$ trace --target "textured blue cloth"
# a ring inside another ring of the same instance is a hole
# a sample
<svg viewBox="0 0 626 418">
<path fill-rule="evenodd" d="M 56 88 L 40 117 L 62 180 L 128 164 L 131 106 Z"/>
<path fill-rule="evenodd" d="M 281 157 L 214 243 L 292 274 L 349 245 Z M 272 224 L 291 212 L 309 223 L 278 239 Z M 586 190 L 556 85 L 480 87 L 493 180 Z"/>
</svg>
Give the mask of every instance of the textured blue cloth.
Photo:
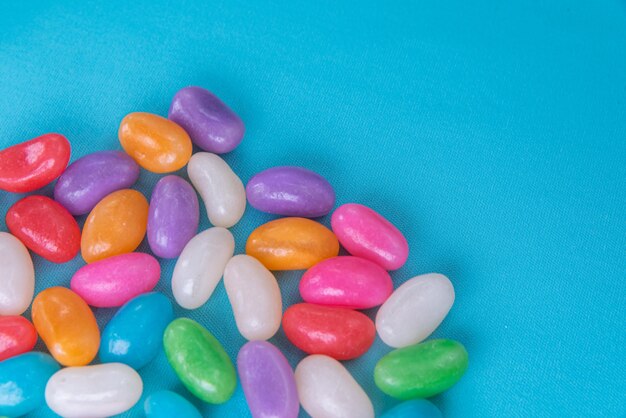
<svg viewBox="0 0 626 418">
<path fill-rule="evenodd" d="M 447 417 L 555 417 L 625 416 L 626 182 L 626 5 L 623 0 L 399 1 L 248 1 L 238 0 L 33 2 L 7 0 L 0 2 L 0 149 L 47 132 L 63 132 L 73 144 L 73 160 L 95 150 L 120 149 L 116 132 L 123 115 L 136 110 L 166 115 L 171 96 L 181 87 L 198 84 L 216 93 L 242 117 L 248 129 L 241 146 L 225 157 L 244 182 L 261 169 L 286 164 L 306 166 L 325 175 L 336 188 L 338 203 L 361 202 L 384 214 L 406 234 L 411 248 L 409 263 L 392 275 L 396 285 L 418 274 L 435 271 L 448 275 L 456 286 L 457 302 L 435 336 L 457 339 L 470 351 L 470 369 L 456 387 L 433 399 Z M 244 340 L 238 333 L 222 283 L 207 304 L 194 312 L 175 311 L 200 321 L 217 336 L 233 359 Z M 366 356 L 345 364 L 370 395 L 379 414 L 398 403 L 375 388 L 372 373 L 375 361 L 390 350 L 378 339 Z M 161 355 L 141 372 L 146 394 L 169 388 L 191 399 Z M 67 285 L 74 271 L 83 264 L 80 257 L 64 265 L 54 265 L 34 256 L 38 291 L 52 285 Z M 240 387 L 225 406 L 200 405 L 205 416 L 241 417 L 249 415 Z M 255 227 L 272 218 L 249 207 L 234 231 L 238 253 L 243 251 L 246 237 Z M 297 288 L 300 272 L 278 274 L 286 306 L 299 300 Z M 273 339 L 295 366 L 303 354 L 288 344 L 282 331 Z M 136 187 L 148 197 L 159 176 L 143 172 Z M 167 261 L 158 289 L 171 297 L 169 282 L 174 263 Z M 1 214 L 21 196 L 0 192 Z M 115 311 L 96 309 L 101 326 Z M 123 416 L 141 416 L 141 405 Z M 52 416 L 43 409 L 32 416 Z M 203 211 L 202 229 L 209 224 Z"/>
</svg>

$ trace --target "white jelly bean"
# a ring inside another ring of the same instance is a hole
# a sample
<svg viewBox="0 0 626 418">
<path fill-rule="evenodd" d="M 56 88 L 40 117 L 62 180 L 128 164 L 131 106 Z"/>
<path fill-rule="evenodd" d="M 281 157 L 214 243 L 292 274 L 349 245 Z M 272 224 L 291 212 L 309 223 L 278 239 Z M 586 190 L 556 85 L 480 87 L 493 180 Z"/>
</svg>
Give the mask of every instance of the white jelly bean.
<svg viewBox="0 0 626 418">
<path fill-rule="evenodd" d="M 210 297 L 222 276 L 227 262 L 234 254 L 234 239 L 230 231 L 221 227 L 212 227 L 198 234 L 186 244 L 175 266 L 172 278 L 172 287 L 174 298 L 181 307 L 188 309 L 195 309 L 204 304 Z"/>
<path fill-rule="evenodd" d="M 399 348 L 419 343 L 425 339 L 440 325 L 452 306 L 455 298 L 453 285 L 446 276 L 435 273 L 430 273 L 410 279 L 397 288 L 380 308 L 376 317 L 376 329 L 381 339 L 389 346 Z"/>
<path fill-rule="evenodd" d="M 236 224 L 242 217 L 246 207 L 246 195 L 243 183 L 224 160 L 215 154 L 200 152 L 193 155 L 189 161 L 187 169 L 189 178 L 204 202 L 209 220 L 213 225 L 228 228 Z"/>
<path fill-rule="evenodd" d="M 280 290 L 275 277 L 263 264 L 253 257 L 244 254 L 233 257 L 227 264 L 224 273 L 224 283 L 233 311 L 238 329 L 244 338 L 251 340 L 265 340 L 271 338 L 277 331 L 280 326 L 282 313 L 282 303 Z"/>
<path fill-rule="evenodd" d="M 45 392 L 46 404 L 56 413 L 67 418 L 98 418 L 111 416 L 127 411 L 135 405 L 142 395 L 143 385 L 141 378 L 135 370 L 125 364 L 117 363 L 107 363 L 98 365 L 89 366 L 64 368 L 53 375 L 48 381 Z"/>
<path fill-rule="evenodd" d="M 303 359 L 298 365 L 295 371 L 296 384 L 301 403 L 306 412 L 314 418 L 365 418 L 374 417 L 373 406 L 368 396 L 344 366 L 336 360 L 324 355 L 311 355 Z"/>
<path fill-rule="evenodd" d="M 5 232 L 0 232 L 0 315 L 21 315 L 28 307 L 32 301 L 34 293 L 34 269 L 31 257 L 27 249 L 17 237 Z"/>
</svg>

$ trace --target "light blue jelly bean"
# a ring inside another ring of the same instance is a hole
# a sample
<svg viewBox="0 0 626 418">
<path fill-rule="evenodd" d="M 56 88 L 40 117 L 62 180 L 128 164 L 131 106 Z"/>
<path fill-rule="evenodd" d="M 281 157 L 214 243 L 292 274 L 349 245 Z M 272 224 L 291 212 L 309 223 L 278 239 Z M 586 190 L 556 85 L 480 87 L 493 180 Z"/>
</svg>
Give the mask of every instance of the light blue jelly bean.
<svg viewBox="0 0 626 418">
<path fill-rule="evenodd" d="M 37 352 L 29 352 L 5 360 L 0 363 L 0 417 L 16 417 L 24 415 L 43 405 L 45 401 L 45 387 L 50 377 L 61 368 L 59 364 L 48 354 Z"/>
<path fill-rule="evenodd" d="M 118 362 L 123 363 L 135 369 L 139 369 L 149 363 L 157 355 L 161 348 L 163 335 L 165 328 L 173 320 L 173 312 L 172 305 L 169 299 L 161 293 L 153 292 L 137 296 L 124 304 L 107 325 L 102 333 L 99 354 L 101 362 Z"/>
<path fill-rule="evenodd" d="M 432 403 L 424 399 L 415 399 L 407 401 L 401 403 L 384 413 L 380 418 L 442 418 L 443 416 L 439 409 Z"/>
<path fill-rule="evenodd" d="M 148 418 L 168 418 L 172 417 L 183 418 L 201 418 L 202 416 L 196 408 L 187 400 L 183 397 L 173 392 L 164 390 L 152 394 L 144 401 L 144 409 L 145 413 Z"/>
</svg>

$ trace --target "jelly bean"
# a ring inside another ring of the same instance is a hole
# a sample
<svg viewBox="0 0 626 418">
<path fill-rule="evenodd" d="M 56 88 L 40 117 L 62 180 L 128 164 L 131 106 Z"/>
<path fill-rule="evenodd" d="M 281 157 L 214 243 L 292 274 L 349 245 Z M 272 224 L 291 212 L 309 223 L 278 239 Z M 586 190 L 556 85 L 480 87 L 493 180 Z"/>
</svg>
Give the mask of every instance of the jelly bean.
<svg viewBox="0 0 626 418">
<path fill-rule="evenodd" d="M 53 133 L 43 135 L 33 139 L 13 146 L 0 151 L 0 190 L 18 193 L 27 193 L 41 188 L 50 183 L 64 171 L 70 158 L 71 149 L 68 141 L 63 135 Z"/>
<path fill-rule="evenodd" d="M 171 281 L 173 294 L 177 303 L 185 309 L 195 309 L 201 306 L 209 299 L 222 276 L 228 260 L 233 256 L 235 243 L 232 234 L 227 229 L 219 227 L 212 227 L 198 234 L 187 243 L 175 265 Z"/>
<path fill-rule="evenodd" d="M 246 253 L 258 259 L 270 270 L 294 270 L 307 269 L 325 259 L 339 255 L 339 243 L 333 233 L 323 225 L 309 219 L 292 217 L 274 220 L 260 226 L 253 231 L 248 238 L 246 245 Z"/>
<path fill-rule="evenodd" d="M 177 124 L 167 119 L 157 115 L 148 113 L 137 112 L 129 114 L 123 118 L 119 128 L 119 140 L 124 150 L 143 168 L 154 173 L 166 173 L 178 170 L 186 165 L 192 153 L 192 143 L 187 133 Z"/>
<path fill-rule="evenodd" d="M 68 211 L 62 206 L 48 197 L 33 195 L 24 198 L 15 203 L 8 211 L 6 215 L 6 223 L 9 231 L 23 242 L 31 251 L 52 262 L 63 263 L 68 261 L 76 256 L 80 248 L 80 230 L 76 221 Z"/>
<path fill-rule="evenodd" d="M 307 270 L 300 281 L 299 290 L 304 301 L 311 303 L 357 309 L 366 309 L 380 305 L 388 298 L 393 289 L 391 278 L 387 272 L 377 264 L 363 258 L 348 256 L 340 256 L 324 260 Z"/>
<path fill-rule="evenodd" d="M 19 239 L 8 233 L 0 231 L 0 268 L 0 315 L 19 315 L 27 310 L 33 298 L 34 292 L 34 267 L 29 252 Z"/>
<path fill-rule="evenodd" d="M 439 394 L 452 386 L 461 378 L 468 366 L 468 355 L 464 347 L 459 342 L 443 339 L 433 340 L 407 347 L 394 350 L 381 358 L 375 366 L 374 375 L 375 384 L 385 393 L 399 399 L 426 398 Z"/>
<path fill-rule="evenodd" d="M 147 228 L 147 233 L 149 245 L 154 254 L 163 258 L 174 258 L 179 256 L 185 246 L 197 233 L 199 222 L 199 204 L 195 190 L 188 182 L 175 175 L 170 175 L 159 180 L 154 189 L 151 196 Z"/>
<path fill-rule="evenodd" d="M 99 201 L 112 192 L 131 187 L 137 180 L 140 173 L 139 166 L 126 153 L 119 151 L 101 151 L 84 156 L 71 164 L 59 178 L 54 189 L 54 199 L 62 205 L 73 215 L 83 215 L 88 213 Z"/>
<path fill-rule="evenodd" d="M 377 263 L 387 270 L 395 270 L 404 265 L 408 257 L 408 245 L 406 239 L 396 227 L 375 211 L 365 206 L 358 204 L 344 204 L 335 210 L 331 219 L 332 229 L 342 245 L 350 254 L 371 260 Z"/>
<path fill-rule="evenodd" d="M 35 298 L 32 305 L 32 318 L 35 328 L 54 358 L 64 366 L 80 366 L 85 365 L 92 361 L 97 353 L 100 341 L 99 329 L 93 313 L 87 304 L 75 293 L 68 289 L 61 287 L 51 287 L 39 293 Z"/>
<path fill-rule="evenodd" d="M 229 300 L 232 306 L 238 330 L 247 340 L 265 340 L 270 338 L 276 333 L 280 326 L 282 314 L 282 302 L 281 293 L 276 279 L 271 272 L 264 267 L 260 262 L 252 257 L 243 254 L 232 257 L 225 267 L 224 276 L 224 283 Z"/>
<path fill-rule="evenodd" d="M 208 331 L 195 321 L 185 318 L 178 318 L 170 323 L 165 331 L 163 339 L 165 351 L 168 361 L 183 384 L 193 395 L 206 402 L 214 404 L 220 404 L 226 402 L 232 395 L 236 387 L 236 373 L 231 360 L 218 340 Z"/>
<path fill-rule="evenodd" d="M 282 323 L 284 331 L 288 339 L 297 347 L 309 354 L 323 354 L 339 360 L 347 360 L 356 358 L 364 354 L 372 344 L 375 338 L 375 329 L 373 321 L 362 313 L 347 309 L 302 303 L 293 305 L 285 311 Z"/>
<path fill-rule="evenodd" d="M 99 357 L 102 363 L 116 362 L 123 363 L 135 369 L 140 369 L 152 361 L 161 349 L 164 330 L 173 318 L 172 304 L 167 297 L 160 293 L 153 292 L 137 296 L 129 301 L 116 313 L 103 330 L 99 352 Z"/>
<path fill-rule="evenodd" d="M 143 389 L 143 381 L 137 372 L 125 364 L 117 363 L 109 363 L 90 366 L 65 368 L 55 373 L 46 384 L 45 397 L 47 405 L 56 413 L 66 418 L 102 418 L 122 413 L 133 407 L 140 399 Z"/>
<path fill-rule="evenodd" d="M 408 280 L 395 290 L 391 296 L 380 308 L 376 317 L 376 326 L 378 334 L 383 341 L 388 345 L 395 348 L 404 347 L 418 343 L 424 340 L 440 325 L 452 306 L 455 298 L 454 288 L 448 278 L 440 274 L 432 273 L 414 277 Z"/>
<path fill-rule="evenodd" d="M 160 264 L 155 258 L 148 254 L 140 253 L 128 253 L 115 256 L 83 266 L 74 274 L 70 282 L 71 289 L 90 305 L 96 307 L 117 307 L 122 305 L 138 295 L 151 291 L 156 285 L 160 277 Z"/>
<path fill-rule="evenodd" d="M 206 208 L 209 221 L 215 226 L 228 228 L 236 224 L 243 216 L 246 206 L 246 198 L 245 189 L 242 182 L 223 159 L 214 154 L 201 152 L 193 155 L 189 162 L 187 169 L 188 175 L 192 183 L 201 196 Z"/>
<path fill-rule="evenodd" d="M 189 134 L 194 144 L 206 151 L 219 154 L 230 152 L 241 142 L 244 134 L 244 125 L 240 118 L 224 103 L 217 97 L 207 90 L 199 87 L 186 87 L 176 93 L 169 109 L 168 118 L 183 127 Z"/>
<path fill-rule="evenodd" d="M 162 390 L 154 393 L 147 397 L 144 403 L 144 411 L 147 418 L 170 418 L 174 417 L 179 418 L 202 418 L 202 416 L 193 404 L 183 397 L 173 392 L 165 390 Z"/>
<path fill-rule="evenodd" d="M 283 166 L 270 168 L 255 175 L 248 183 L 246 187 L 246 192 L 248 200 L 252 206 L 261 211 L 279 215 L 305 217 L 309 218 L 322 216 L 328 214 L 335 204 L 335 194 L 333 188 L 327 180 L 313 171 L 301 167 Z"/>
<path fill-rule="evenodd" d="M 17 417 L 25 415 L 33 411 L 43 405 L 46 384 L 50 377 L 61 368 L 48 354 L 37 352 L 28 352 L 0 362 L 0 417 Z"/>
<path fill-rule="evenodd" d="M 333 418 L 337 417 L 354 418 L 365 418 L 374 417 L 373 406 L 369 397 L 344 366 L 336 360 L 324 355 L 311 355 L 303 359 L 296 368 L 295 375 L 300 402 L 307 413 L 316 418 Z"/>
<path fill-rule="evenodd" d="M 384 413 L 380 418 L 443 418 L 443 416 L 439 409 L 432 403 L 424 399 L 412 399 L 414 400 L 405 401 Z"/>
<path fill-rule="evenodd" d="M 142 241 L 146 232 L 149 207 L 147 200 L 139 191 L 125 189 L 111 193 L 99 202 L 89 214 L 83 228 L 81 240 L 81 252 L 84 260 L 89 263 L 109 257 L 134 251 Z"/>
<path fill-rule="evenodd" d="M 279 417 L 284 418 L 297 417 L 299 410 L 299 401 L 294 374 L 285 356 L 273 345 L 265 341 L 252 341 L 247 343 L 241 348 L 237 357 L 237 367 L 245 397 L 253 418 L 262 418 Z"/>
<path fill-rule="evenodd" d="M 33 325 L 25 318 L 21 316 L 0 316 L 0 361 L 29 351 L 33 349 L 37 340 L 37 334 Z"/>
</svg>

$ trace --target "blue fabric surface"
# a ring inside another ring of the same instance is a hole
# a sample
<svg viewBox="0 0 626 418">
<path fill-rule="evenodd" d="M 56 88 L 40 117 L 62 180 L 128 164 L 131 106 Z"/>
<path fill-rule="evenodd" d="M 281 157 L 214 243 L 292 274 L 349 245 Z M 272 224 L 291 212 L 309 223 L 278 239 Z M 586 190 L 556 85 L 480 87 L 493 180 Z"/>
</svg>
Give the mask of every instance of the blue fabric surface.
<svg viewBox="0 0 626 418">
<path fill-rule="evenodd" d="M 225 157 L 244 182 L 261 169 L 288 164 L 305 166 L 324 174 L 336 188 L 338 203 L 361 202 L 384 214 L 406 234 L 411 248 L 409 263 L 392 275 L 396 285 L 418 274 L 435 271 L 448 275 L 456 286 L 457 300 L 449 316 L 433 336 L 457 339 L 470 351 L 470 369 L 456 387 L 433 399 L 447 417 L 554 417 L 626 417 L 625 331 L 626 303 L 626 4 L 623 0 L 401 1 L 396 2 L 270 1 L 55 1 L 43 2 L 6 0 L 0 3 L 0 149 L 47 132 L 63 132 L 73 144 L 73 160 L 95 150 L 120 149 L 116 131 L 123 115 L 136 110 L 166 115 L 171 96 L 181 87 L 198 84 L 216 93 L 242 117 L 248 129 L 241 146 Z M 194 312 L 175 311 L 199 321 L 217 336 L 233 359 L 244 340 L 238 333 L 222 283 L 207 304 Z M 378 415 L 398 403 L 375 388 L 372 373 L 375 361 L 390 350 L 378 339 L 366 356 L 345 364 L 370 395 Z M 161 355 L 141 372 L 147 394 L 169 388 L 191 399 Z M 52 285 L 68 285 L 73 272 L 84 263 L 80 258 L 59 266 L 34 257 L 38 291 Z M 249 415 L 240 387 L 225 406 L 198 405 L 206 416 L 240 417 Z M 240 253 L 251 230 L 273 217 L 248 208 L 243 220 L 232 229 Z M 300 272 L 277 274 L 286 305 L 299 301 L 297 286 Z M 281 331 L 273 340 L 295 366 L 303 354 L 289 344 Z M 143 171 L 136 187 L 148 197 L 159 176 Z M 171 297 L 169 282 L 174 263 L 167 261 L 158 289 Z M 21 196 L 0 192 L 1 214 Z M 96 309 L 102 327 L 115 311 Z M 141 404 L 123 416 L 141 416 Z M 43 408 L 31 416 L 53 416 Z M 202 230 L 209 225 L 203 212 Z M 149 251 L 145 241 L 138 250 Z"/>
</svg>

